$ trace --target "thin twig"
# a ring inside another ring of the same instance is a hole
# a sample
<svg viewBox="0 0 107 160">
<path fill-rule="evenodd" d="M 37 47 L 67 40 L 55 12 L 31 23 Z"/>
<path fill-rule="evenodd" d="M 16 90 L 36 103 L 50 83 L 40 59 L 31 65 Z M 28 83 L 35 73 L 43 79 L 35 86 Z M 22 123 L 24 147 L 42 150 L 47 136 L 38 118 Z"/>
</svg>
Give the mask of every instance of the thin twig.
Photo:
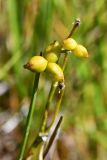
<svg viewBox="0 0 107 160">
<path fill-rule="evenodd" d="M 66 38 L 70 38 L 73 34 L 77 28 L 80 24 L 80 20 L 81 19 L 77 18 L 74 23 L 73 27 L 68 37 Z"/>
<path fill-rule="evenodd" d="M 57 87 L 56 81 L 55 83 L 52 83 L 50 91 L 48 97 L 46 105 L 45 109 L 46 108 L 45 110 L 44 119 L 42 127 L 42 129 L 41 129 L 43 133 L 45 130 L 46 125 L 48 114 L 48 110 L 53 98 L 55 91 Z"/>
<path fill-rule="evenodd" d="M 54 140 L 57 134 L 57 132 L 61 124 L 63 117 L 64 116 L 60 116 L 60 117 L 56 126 L 50 138 L 45 150 L 43 154 L 43 158 L 45 158 L 50 148 L 51 147 Z"/>
<path fill-rule="evenodd" d="M 64 88 L 59 95 L 57 96 L 59 96 L 58 99 L 57 103 L 56 104 L 53 118 L 51 123 L 48 129 L 49 130 L 52 126 L 56 119 L 59 112 L 59 111 L 61 104 L 64 93 Z"/>
</svg>

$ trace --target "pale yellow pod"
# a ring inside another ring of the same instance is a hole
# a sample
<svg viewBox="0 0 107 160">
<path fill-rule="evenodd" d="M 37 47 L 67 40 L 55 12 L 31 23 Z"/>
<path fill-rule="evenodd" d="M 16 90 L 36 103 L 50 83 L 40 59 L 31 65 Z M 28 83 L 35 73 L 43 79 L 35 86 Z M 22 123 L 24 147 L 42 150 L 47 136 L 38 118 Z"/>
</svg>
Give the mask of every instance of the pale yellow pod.
<svg viewBox="0 0 107 160">
<path fill-rule="evenodd" d="M 52 42 L 54 43 L 49 44 L 45 50 L 45 53 L 50 52 L 59 52 L 61 47 L 60 43 L 57 41 Z"/>
<path fill-rule="evenodd" d="M 64 40 L 63 43 L 63 48 L 66 50 L 70 50 L 71 51 L 75 49 L 77 45 L 77 42 L 72 38 L 68 38 Z"/>
<path fill-rule="evenodd" d="M 82 45 L 78 44 L 74 50 L 73 52 L 75 53 L 73 54 L 79 57 L 88 58 L 89 54 L 88 56 L 88 52 L 86 48 Z"/>
<path fill-rule="evenodd" d="M 54 52 L 50 52 L 46 54 L 45 57 L 48 61 L 49 62 L 53 62 L 54 63 L 58 61 L 58 57 L 56 53 Z"/>
<path fill-rule="evenodd" d="M 29 60 L 27 64 L 24 65 L 24 68 L 26 68 L 32 71 L 33 72 L 41 72 L 45 71 L 45 70 L 47 66 L 48 61 L 43 57 L 41 56 L 35 56 L 33 57 Z"/>
<path fill-rule="evenodd" d="M 46 70 L 48 74 L 52 81 L 54 81 L 63 82 L 64 80 L 64 76 L 63 71 L 59 65 L 55 63 L 48 63 L 47 66 Z"/>
</svg>

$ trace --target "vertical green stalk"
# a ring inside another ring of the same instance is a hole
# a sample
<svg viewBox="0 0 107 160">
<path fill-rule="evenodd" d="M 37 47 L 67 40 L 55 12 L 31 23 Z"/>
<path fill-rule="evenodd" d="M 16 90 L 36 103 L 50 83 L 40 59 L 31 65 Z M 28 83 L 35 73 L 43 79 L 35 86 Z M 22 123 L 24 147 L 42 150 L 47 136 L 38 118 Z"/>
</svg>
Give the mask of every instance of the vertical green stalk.
<svg viewBox="0 0 107 160">
<path fill-rule="evenodd" d="M 13 60 L 11 66 L 9 62 L 9 64 L 8 67 L 4 66 L 4 70 L 5 72 L 9 70 L 12 66 L 12 65 L 16 63 L 22 54 L 23 53 L 22 48 L 22 36 L 21 29 L 20 20 L 19 11 L 18 11 L 19 9 L 17 0 L 8 0 L 7 3 L 8 18 L 9 22 L 10 33 L 12 40 L 12 47 L 13 45 L 12 50 L 13 54 L 12 57 L 18 57 L 16 58 L 11 58 L 15 60 L 14 61 Z"/>
<path fill-rule="evenodd" d="M 67 63 L 68 55 L 69 54 L 65 53 L 64 60 L 62 68 L 63 72 L 64 71 Z"/>
<path fill-rule="evenodd" d="M 60 94 L 56 105 L 55 108 L 55 110 L 53 118 L 51 124 L 49 128 L 51 127 L 56 119 L 57 116 L 59 112 L 60 107 L 64 93 L 64 89 L 63 89 Z"/>
<path fill-rule="evenodd" d="M 54 140 L 57 134 L 57 132 L 60 126 L 63 119 L 63 117 L 61 115 L 56 126 L 50 138 L 45 150 L 44 149 L 43 157 L 44 159 L 49 151 L 50 147 L 51 147 Z"/>
<path fill-rule="evenodd" d="M 8 14 L 10 29 L 11 37 L 12 35 L 13 50 L 15 53 L 15 54 L 19 54 L 18 53 L 17 51 L 21 50 L 21 42 L 22 44 L 21 40 L 22 42 L 21 32 L 21 28 L 19 20 L 18 7 L 17 0 L 8 0 L 7 3 L 8 10 Z"/>
<path fill-rule="evenodd" d="M 54 82 L 51 84 L 51 88 L 48 96 L 47 101 L 45 108 L 44 118 L 41 130 L 43 132 L 45 132 L 47 119 L 48 115 L 48 110 L 52 101 L 57 87 L 58 83 L 59 82 Z M 59 56 L 58 60 L 59 62 L 59 58 L 60 58 Z"/>
<path fill-rule="evenodd" d="M 61 89 L 60 95 L 59 95 L 57 103 L 56 103 L 54 115 L 50 126 L 49 128 L 52 126 L 59 112 L 60 107 L 64 93 L 65 89 L 63 89 L 62 91 Z M 69 54 L 65 54 L 64 59 L 64 60 L 62 68 L 64 72 L 67 62 L 68 56 L 68 55 Z"/>
<path fill-rule="evenodd" d="M 21 32 L 21 27 L 19 23 L 19 18 L 18 11 L 17 0 L 8 0 L 7 2 L 7 6 L 8 20 L 10 32 L 11 37 L 12 41 L 12 50 L 13 54 L 10 60 L 3 66 L 1 71 L 0 72 L 0 79 L 1 79 L 5 76 L 6 76 L 7 73 L 14 64 L 16 64 L 16 63 L 19 59 L 22 53 L 22 49 L 21 45 L 22 39 L 21 33 L 20 30 Z M 17 69 L 16 70 L 17 72 Z"/>
<path fill-rule="evenodd" d="M 27 118 L 26 127 L 23 141 L 21 151 L 19 156 L 19 160 L 23 160 L 26 146 L 27 144 L 29 134 L 32 121 L 33 114 L 35 106 L 36 99 L 37 95 L 37 91 L 39 82 L 40 73 L 37 73 L 35 76 L 34 84 L 33 89 L 31 100 L 31 102 L 29 108 L 29 112 Z"/>
<path fill-rule="evenodd" d="M 46 123 L 48 115 L 48 110 L 53 98 L 57 85 L 57 82 L 53 82 L 55 83 L 52 83 L 50 91 L 48 97 L 45 109 L 44 118 L 42 127 L 41 131 L 44 132 L 45 132 Z"/>
<path fill-rule="evenodd" d="M 12 49 L 11 47 L 12 55 L 8 62 L 3 66 L 2 71 L 0 74 L 0 77 L 3 78 L 11 68 L 12 66 L 15 74 L 14 75 L 14 76 L 16 84 L 17 89 L 19 94 L 19 97 L 21 97 L 26 94 L 26 89 L 23 84 L 21 87 L 20 83 L 20 79 L 22 84 L 25 82 L 23 82 L 24 78 L 23 79 L 23 74 L 21 74 L 22 70 L 22 63 L 21 63 L 22 61 L 21 56 L 23 55 L 24 51 L 22 43 L 23 39 L 22 29 L 21 16 L 21 11 L 20 11 L 22 7 L 22 3 L 20 3 L 20 0 L 19 1 L 15 0 L 8 0 L 7 2 L 8 20 L 10 33 L 12 44 Z M 20 58 L 20 61 L 19 60 Z"/>
</svg>

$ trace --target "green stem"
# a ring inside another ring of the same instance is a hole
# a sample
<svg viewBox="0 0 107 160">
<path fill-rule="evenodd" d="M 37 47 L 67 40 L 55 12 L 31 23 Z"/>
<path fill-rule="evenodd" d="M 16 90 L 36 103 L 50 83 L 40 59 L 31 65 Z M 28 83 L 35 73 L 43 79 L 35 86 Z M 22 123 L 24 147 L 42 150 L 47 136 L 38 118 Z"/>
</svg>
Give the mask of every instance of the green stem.
<svg viewBox="0 0 107 160">
<path fill-rule="evenodd" d="M 49 108 L 54 96 L 54 94 L 58 85 L 56 84 L 59 82 L 54 82 L 56 83 L 52 83 L 51 88 L 49 93 L 47 102 L 45 108 L 46 106 L 46 109 L 44 115 L 43 123 L 41 129 L 42 132 L 45 132 L 46 128 L 47 116 L 48 118 L 48 112 Z M 64 93 L 64 89 L 63 89 L 60 94 L 59 97 L 59 98 L 56 105 L 55 112 L 51 125 L 53 124 L 56 118 L 59 111 L 62 100 Z M 70 37 L 72 35 L 76 28 L 76 27 L 80 24 L 76 22 L 79 20 L 76 20 L 71 31 L 71 32 L 68 37 Z M 64 60 L 62 68 L 64 72 L 67 62 L 68 54 L 66 53 L 64 57 Z M 51 147 L 47 147 L 47 150 L 45 150 L 44 157 L 45 157 L 48 151 L 48 149 Z"/>
<path fill-rule="evenodd" d="M 56 103 L 54 115 L 51 123 L 49 129 L 48 127 L 48 131 L 53 124 L 59 112 L 60 107 L 64 93 L 64 89 L 62 90 L 61 91 L 61 92 L 58 98 L 57 105 Z M 67 63 L 68 55 L 69 54 L 65 54 L 64 59 L 63 66 L 62 67 L 63 72 L 64 71 Z"/>
<path fill-rule="evenodd" d="M 34 84 L 33 89 L 31 100 L 30 107 L 29 108 L 29 112 L 27 118 L 26 126 L 25 133 L 22 145 L 21 151 L 19 156 L 19 160 L 23 160 L 24 155 L 27 143 L 29 134 L 32 121 L 33 114 L 34 112 L 35 104 L 36 100 L 37 92 L 39 81 L 40 74 L 38 72 L 35 76 Z"/>
<path fill-rule="evenodd" d="M 53 118 L 49 128 L 47 129 L 49 130 L 53 124 L 56 119 L 57 115 L 58 115 L 61 104 L 64 93 L 64 89 L 63 89 L 60 94 L 56 105 L 55 108 L 55 110 Z"/>
<path fill-rule="evenodd" d="M 41 130 L 43 132 L 45 132 L 47 119 L 48 115 L 48 110 L 53 99 L 57 86 L 58 82 L 53 82 L 51 85 L 51 87 L 48 97 L 46 105 L 45 109 L 46 108 L 45 110 L 43 124 Z M 58 61 L 59 61 L 60 57 L 59 55 Z M 58 63 L 59 62 L 57 62 L 57 63 Z"/>
<path fill-rule="evenodd" d="M 0 80 L 4 78 L 9 70 L 13 67 L 11 66 L 14 66 L 16 62 L 20 59 L 22 55 L 18 54 L 14 55 L 13 55 L 9 61 L 8 59 L 8 61 L 2 68 L 0 72 Z"/>
<path fill-rule="evenodd" d="M 80 24 L 80 20 L 81 19 L 77 18 L 74 23 L 73 27 L 68 37 L 67 38 L 73 37 L 72 36 L 73 34 L 77 28 Z"/>
<path fill-rule="evenodd" d="M 7 3 L 8 19 L 9 26 L 11 39 L 12 41 L 12 46 L 11 51 L 12 49 L 12 55 L 11 59 L 9 59 L 7 63 L 4 65 L 0 71 L 0 79 L 2 79 L 6 76 L 8 71 L 13 67 L 14 67 L 15 71 L 17 74 L 16 73 L 17 78 L 15 79 L 18 81 L 17 79 L 21 79 L 19 78 L 20 68 L 19 70 L 20 63 L 19 59 L 20 59 L 23 53 L 22 36 L 22 27 L 20 23 L 19 7 L 20 7 L 22 6 L 18 6 L 18 4 L 17 0 L 8 0 Z"/>
<path fill-rule="evenodd" d="M 23 43 L 22 45 L 23 40 L 22 23 L 21 19 L 22 5 L 23 7 L 22 3 L 25 3 L 20 1 L 14 0 L 8 0 L 7 3 L 8 20 L 10 35 L 12 43 L 11 50 L 12 54 L 11 57 L 4 66 L 3 66 L 1 71 L 0 72 L 0 78 L 3 79 L 7 74 L 9 70 L 13 67 L 13 68 L 15 75 L 16 76 L 14 76 L 17 89 L 19 96 L 20 97 L 21 97 L 26 94 L 26 89 L 24 85 L 24 78 L 23 74 L 21 74 L 23 70 L 22 69 L 22 59 L 21 58 L 24 52 Z M 20 81 L 21 79 L 22 86 L 20 85 Z"/>
<path fill-rule="evenodd" d="M 45 109 L 46 108 L 45 110 L 44 119 L 41 131 L 44 132 L 45 131 L 46 123 L 48 115 L 48 110 L 53 98 L 57 85 L 57 82 L 53 82 L 55 83 L 52 83 L 50 91 L 48 97 L 46 105 Z"/>
<path fill-rule="evenodd" d="M 60 107 L 64 93 L 64 88 L 61 92 L 56 105 L 55 110 L 54 116 L 51 124 L 49 128 L 52 126 L 59 112 Z M 76 29 L 80 24 L 80 19 L 76 19 L 74 23 L 73 27 L 68 37 L 66 38 L 70 38 Z M 64 59 L 62 67 L 63 73 L 67 64 L 68 54 L 68 53 L 65 52 Z"/>
<path fill-rule="evenodd" d="M 18 4 L 17 0 L 9 0 L 7 1 L 8 13 L 9 23 L 10 27 L 10 31 L 12 39 L 13 47 L 13 52 L 15 52 L 15 54 L 19 54 L 19 52 L 16 52 L 20 50 L 21 52 L 22 48 L 22 47 L 21 43 L 22 45 L 22 41 L 21 26 L 19 20 L 19 13 L 18 8 L 19 10 L 18 5 Z"/>
<path fill-rule="evenodd" d="M 65 53 L 64 60 L 62 68 L 63 72 L 64 71 L 67 63 L 68 56 L 69 55 Z"/>
<path fill-rule="evenodd" d="M 51 147 L 54 140 L 57 134 L 57 132 L 60 126 L 63 119 L 63 117 L 61 115 L 56 126 L 50 138 L 45 150 L 43 154 L 43 158 L 45 158 L 50 148 Z"/>
<path fill-rule="evenodd" d="M 44 120 L 42 128 L 43 133 L 45 131 L 46 123 L 48 114 L 48 110 L 54 96 L 55 90 L 56 92 L 57 85 L 53 84 L 52 83 L 51 89 L 49 93 L 48 100 L 46 106 L 46 110 L 44 116 Z M 76 19 L 73 26 L 71 31 L 68 37 L 69 38 L 70 38 L 76 29 L 80 24 L 80 19 Z M 64 72 L 67 62 L 68 56 L 67 52 L 64 57 L 64 60 L 62 68 Z M 61 94 L 62 98 L 64 93 L 62 92 L 61 92 L 62 96 Z M 61 108 L 59 106 L 58 104 L 58 108 Z M 55 83 L 57 83 L 56 81 Z M 60 103 L 61 105 L 61 102 Z"/>
</svg>

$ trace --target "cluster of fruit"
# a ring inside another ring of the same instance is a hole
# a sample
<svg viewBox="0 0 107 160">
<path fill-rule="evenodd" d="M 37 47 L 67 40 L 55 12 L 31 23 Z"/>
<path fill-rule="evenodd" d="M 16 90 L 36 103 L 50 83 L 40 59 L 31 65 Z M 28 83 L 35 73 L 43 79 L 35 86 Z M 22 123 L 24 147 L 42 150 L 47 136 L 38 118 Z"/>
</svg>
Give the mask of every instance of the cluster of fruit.
<svg viewBox="0 0 107 160">
<path fill-rule="evenodd" d="M 33 72 L 43 72 L 45 71 L 49 73 L 47 74 L 51 77 L 52 81 L 64 82 L 64 76 L 62 68 L 57 64 L 58 59 L 60 54 L 63 52 L 66 54 L 68 53 L 66 52 L 71 52 L 75 55 L 79 57 L 87 58 L 88 57 L 88 53 L 86 48 L 83 46 L 79 44 L 72 38 L 67 38 L 61 43 L 60 43 L 57 41 L 55 41 L 48 46 L 44 51 L 43 56 L 34 56 L 29 60 L 27 64 L 24 65 L 24 67 L 32 71 Z"/>
</svg>

